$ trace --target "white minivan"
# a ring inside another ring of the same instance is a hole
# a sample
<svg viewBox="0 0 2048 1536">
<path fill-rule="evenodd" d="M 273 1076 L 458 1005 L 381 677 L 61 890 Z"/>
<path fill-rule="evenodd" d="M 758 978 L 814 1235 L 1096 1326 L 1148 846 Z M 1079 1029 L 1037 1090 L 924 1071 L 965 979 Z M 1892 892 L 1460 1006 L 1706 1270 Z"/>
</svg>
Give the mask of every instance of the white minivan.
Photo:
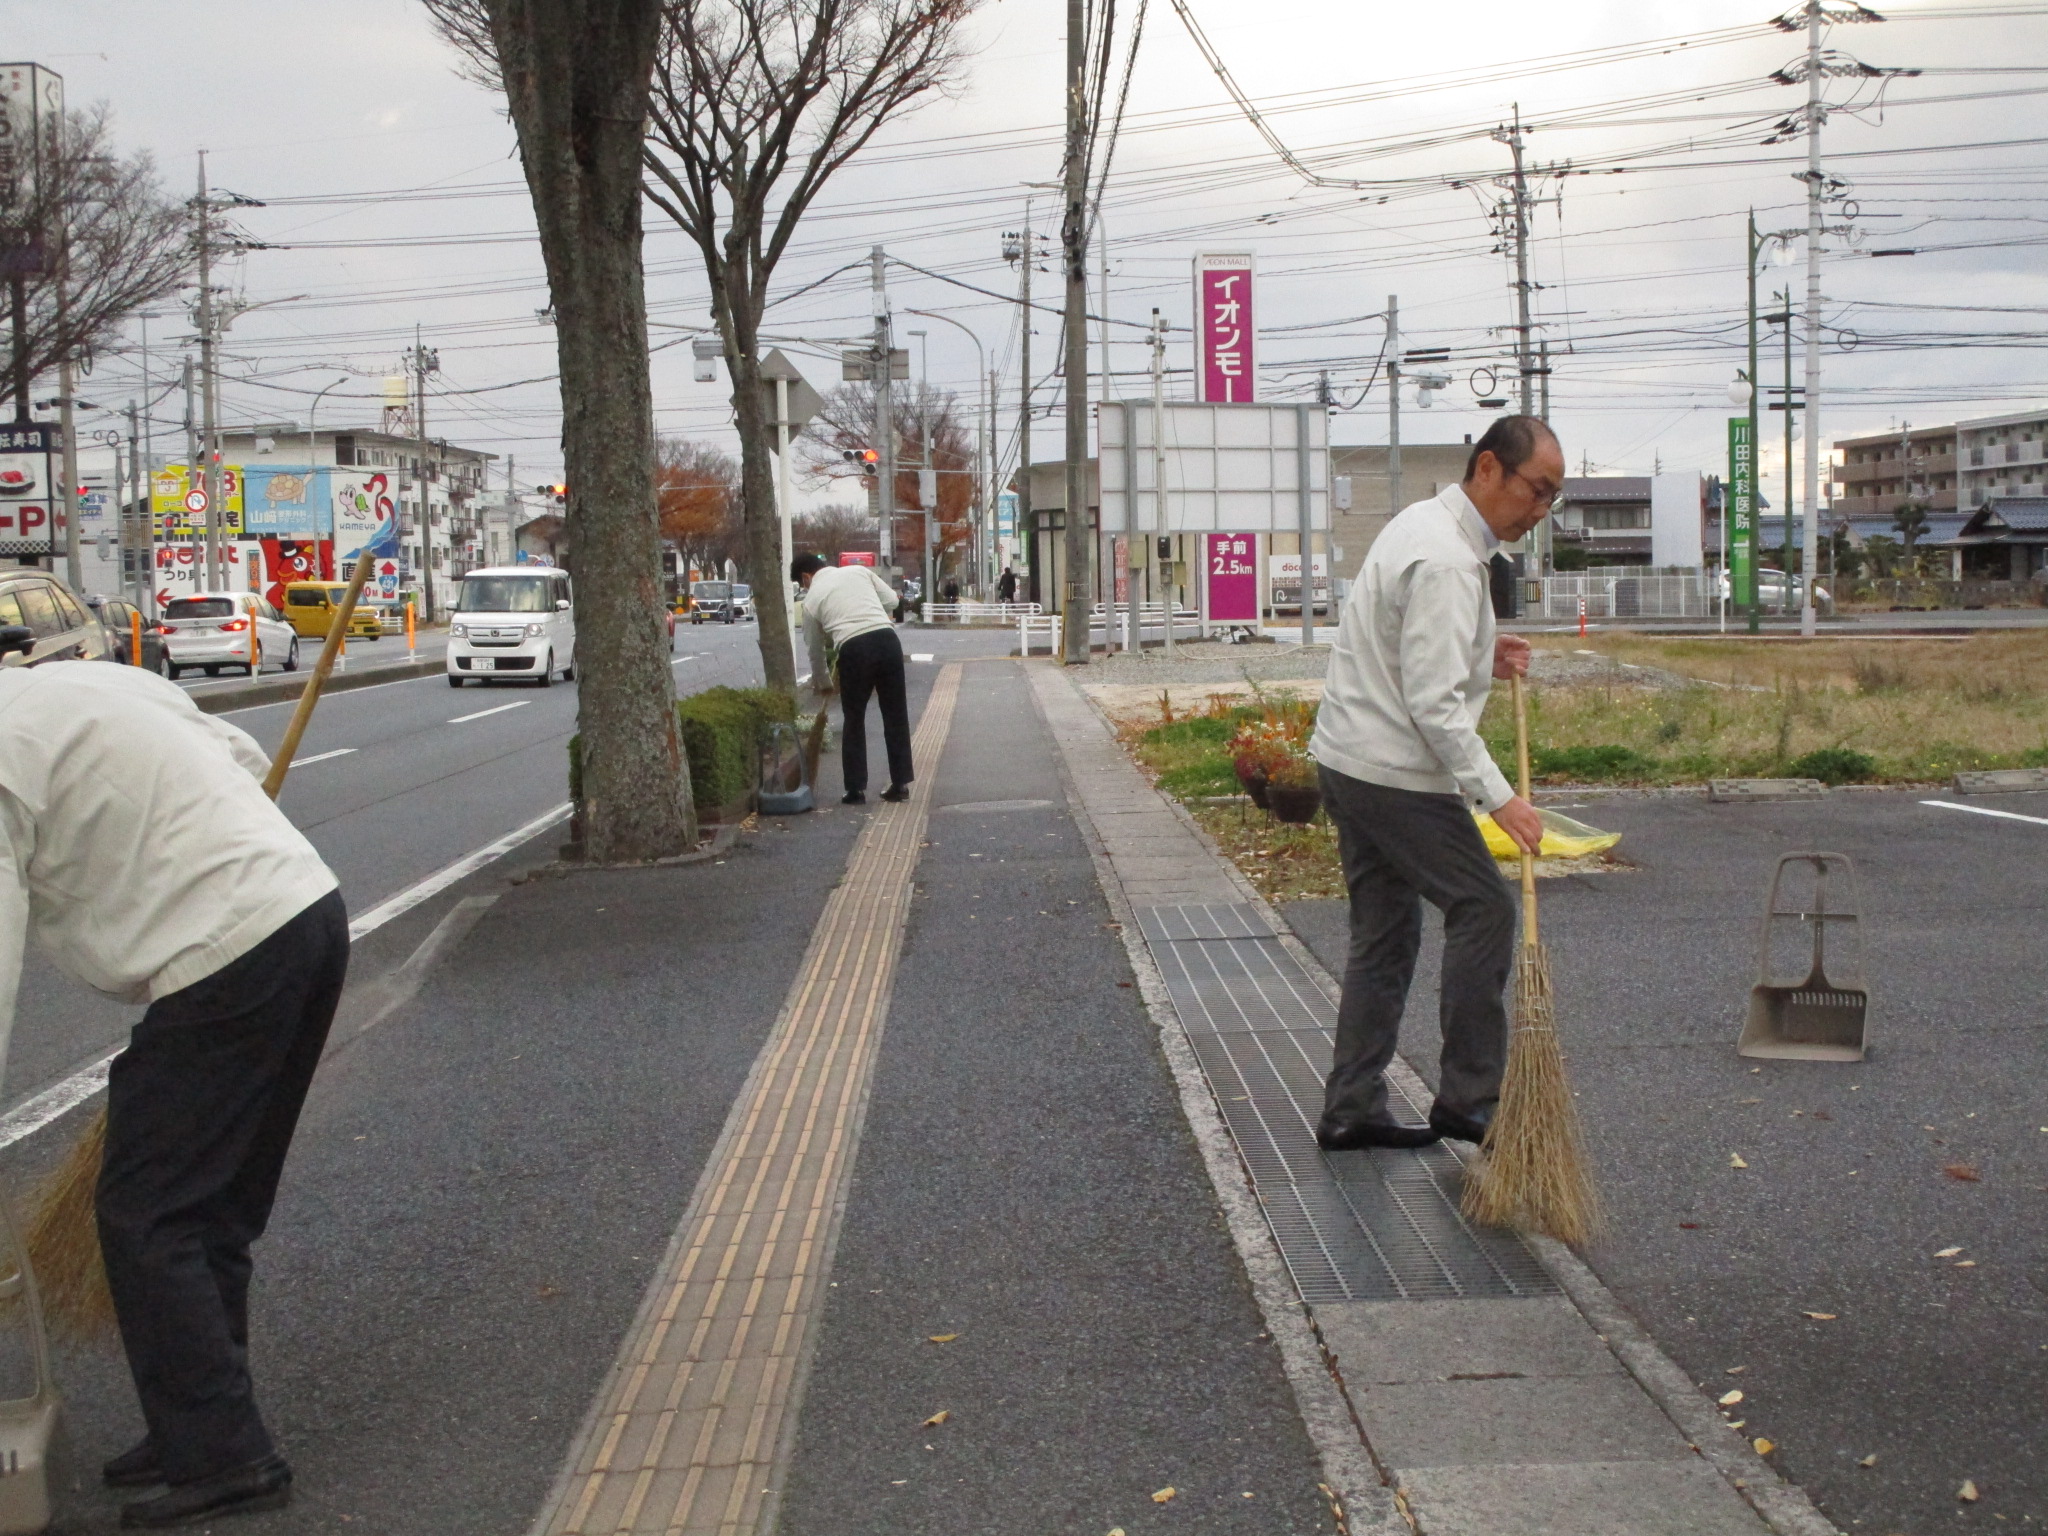
<svg viewBox="0 0 2048 1536">
<path fill-rule="evenodd" d="M 466 679 L 531 679 L 545 688 L 559 675 L 567 682 L 575 678 L 575 629 L 572 585 L 567 572 L 556 568 L 527 565 L 476 569 L 464 575 L 451 624 L 445 670 L 451 687 L 460 687 Z"/>
</svg>

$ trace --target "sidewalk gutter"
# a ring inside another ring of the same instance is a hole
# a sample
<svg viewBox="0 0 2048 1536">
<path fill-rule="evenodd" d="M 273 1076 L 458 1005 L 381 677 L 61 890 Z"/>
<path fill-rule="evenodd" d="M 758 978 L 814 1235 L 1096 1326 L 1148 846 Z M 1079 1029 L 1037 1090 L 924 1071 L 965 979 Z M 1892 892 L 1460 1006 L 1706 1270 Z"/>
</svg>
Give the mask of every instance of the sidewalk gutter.
<svg viewBox="0 0 2048 1536">
<path fill-rule="evenodd" d="M 1537 1238 L 1527 1248 L 1562 1294 L 1305 1302 L 1272 1223 L 1278 1189 L 1263 1202 L 1249 1149 L 1237 1141 L 1136 914 L 1157 910 L 1253 909 L 1271 931 L 1258 942 L 1283 952 L 1321 997 L 1309 1000 L 1325 1032 L 1333 1019 L 1338 986 L 1231 863 L 1220 856 L 1183 810 L 1150 786 L 1073 680 L 1051 662 L 1031 668 L 1036 697 L 1062 757 L 1109 901 L 1118 908 L 1128 949 L 1234 1236 L 1285 1359 L 1307 1423 L 1357 1536 L 1763 1536 L 1836 1536 L 1835 1527 L 1751 1448 L 1573 1252 Z M 1397 1057 L 1389 1079 L 1419 1115 L 1430 1095 L 1410 1066 Z"/>
<path fill-rule="evenodd" d="M 301 672 L 280 674 L 274 677 L 250 681 L 240 685 L 190 694 L 202 713 L 221 714 L 261 705 L 294 701 L 303 693 L 311 669 Z M 435 658 L 378 665 L 358 671 L 331 673 L 323 686 L 323 695 L 437 675 L 445 672 L 445 661 Z"/>
</svg>

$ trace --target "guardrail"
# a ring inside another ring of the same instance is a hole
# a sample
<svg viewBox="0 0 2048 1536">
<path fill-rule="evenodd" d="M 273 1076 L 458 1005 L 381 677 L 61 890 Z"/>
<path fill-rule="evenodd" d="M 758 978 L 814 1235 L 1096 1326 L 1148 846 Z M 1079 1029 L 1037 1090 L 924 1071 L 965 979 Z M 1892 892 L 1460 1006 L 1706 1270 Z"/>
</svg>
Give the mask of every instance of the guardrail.
<svg viewBox="0 0 2048 1536">
<path fill-rule="evenodd" d="M 975 600 L 965 600 L 956 602 L 924 603 L 921 607 L 921 619 L 925 624 L 948 623 L 967 624 L 991 622 L 1004 625 L 1029 616 L 1037 616 L 1043 613 L 1042 605 L 1035 602 L 991 602 Z"/>
<path fill-rule="evenodd" d="M 1061 617 L 1057 614 L 1029 614 L 1019 617 L 1019 653 L 1027 657 L 1032 654 L 1034 636 L 1044 634 L 1049 654 L 1058 654 L 1061 631 Z M 1090 616 L 1090 648 L 1099 643 L 1107 648 L 1113 635 L 1122 633 L 1127 608 L 1119 607 L 1113 614 L 1097 603 Z M 1146 603 L 1139 607 L 1140 628 L 1164 629 L 1169 609 L 1164 603 Z M 1179 639 L 1184 629 L 1192 629 L 1196 638 L 1200 635 L 1201 616 L 1197 610 L 1178 608 L 1171 611 L 1174 636 Z"/>
</svg>

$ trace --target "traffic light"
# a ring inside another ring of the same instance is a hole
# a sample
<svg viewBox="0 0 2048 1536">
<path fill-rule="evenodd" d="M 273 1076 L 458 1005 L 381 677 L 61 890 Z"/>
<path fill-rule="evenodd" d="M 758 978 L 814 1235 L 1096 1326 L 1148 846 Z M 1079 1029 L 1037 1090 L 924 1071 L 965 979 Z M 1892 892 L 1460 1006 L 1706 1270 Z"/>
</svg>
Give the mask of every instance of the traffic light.
<svg viewBox="0 0 2048 1536">
<path fill-rule="evenodd" d="M 879 453 L 872 449 L 849 449 L 842 452 L 842 457 L 845 461 L 857 463 L 863 475 L 874 475 L 878 473 Z"/>
<path fill-rule="evenodd" d="M 565 505 L 567 489 L 566 484 L 543 484 L 535 487 L 536 494 L 550 497 L 556 505 Z"/>
</svg>

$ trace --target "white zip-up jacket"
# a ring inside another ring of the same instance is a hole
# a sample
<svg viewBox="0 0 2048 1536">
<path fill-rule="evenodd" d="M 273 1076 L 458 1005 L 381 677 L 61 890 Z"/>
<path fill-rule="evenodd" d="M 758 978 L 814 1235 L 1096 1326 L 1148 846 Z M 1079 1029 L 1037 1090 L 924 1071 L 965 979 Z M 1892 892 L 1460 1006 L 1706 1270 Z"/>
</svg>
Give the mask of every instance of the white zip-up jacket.
<svg viewBox="0 0 2048 1536">
<path fill-rule="evenodd" d="M 217 717 L 202 714 L 185 691 L 143 669 L 92 660 L 0 669 L 0 1064 L 11 1032 L 25 937 L 30 930 L 49 957 L 68 974 L 102 992 L 131 1003 L 152 1002 L 219 971 L 338 885 L 335 875 L 260 787 L 270 762 L 250 736 Z"/>
<path fill-rule="evenodd" d="M 1454 485 L 1398 514 L 1375 540 L 1343 608 L 1310 750 L 1318 762 L 1351 777 L 1379 785 L 1427 793 L 1460 793 L 1481 810 L 1492 811 L 1514 795 L 1477 732 L 1478 722 L 1491 688 L 1495 633 L 1486 562 L 1497 541 L 1461 487 Z"/>
</svg>

